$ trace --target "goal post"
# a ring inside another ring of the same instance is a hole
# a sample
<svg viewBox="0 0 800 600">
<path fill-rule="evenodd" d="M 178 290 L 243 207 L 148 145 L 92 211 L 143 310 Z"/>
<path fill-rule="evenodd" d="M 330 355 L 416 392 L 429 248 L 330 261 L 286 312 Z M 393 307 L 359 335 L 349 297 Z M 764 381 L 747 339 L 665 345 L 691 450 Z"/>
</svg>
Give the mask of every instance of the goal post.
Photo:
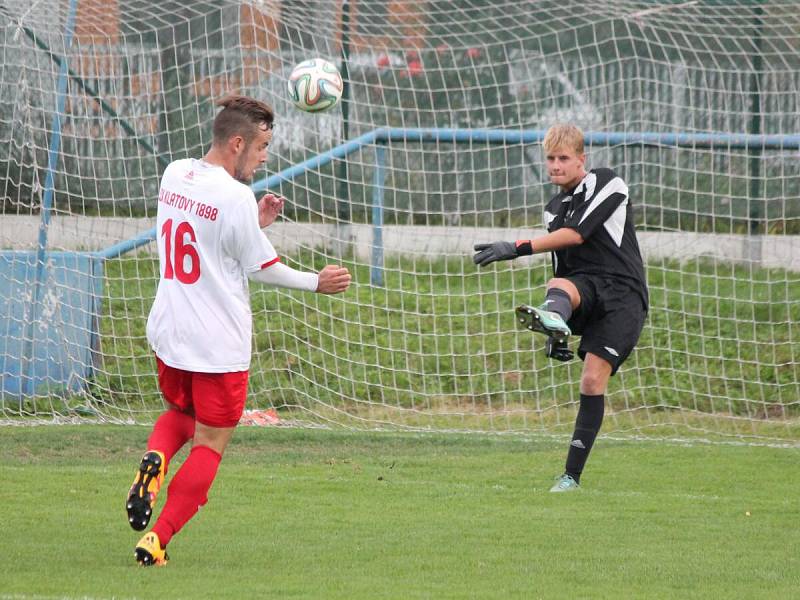
<svg viewBox="0 0 800 600">
<path fill-rule="evenodd" d="M 3 325 L 1 423 L 75 421 L 151 422 L 162 406 L 144 326 L 159 275 L 153 230 L 159 175 L 169 160 L 200 155 L 208 148 L 215 99 L 232 92 L 257 96 L 273 106 L 277 117 L 267 174 L 252 183 L 255 191 L 276 190 L 289 199 L 283 217 L 267 233 L 288 264 L 307 270 L 340 260 L 355 273 L 349 293 L 334 298 L 250 286 L 255 317 L 249 408 L 275 409 L 286 424 L 358 428 L 568 434 L 574 422 L 581 363 L 554 364 L 542 355 L 542 341 L 515 326 L 514 306 L 539 302 L 550 271 L 548 258 L 537 256 L 478 270 L 470 261 L 476 242 L 528 237 L 542 231 L 542 205 L 554 192 L 542 167 L 541 137 L 558 120 L 574 121 L 586 131 L 590 166 L 613 167 L 629 185 L 653 300 L 640 344 L 610 384 L 604 433 L 631 436 L 686 437 L 797 445 L 800 438 L 800 130 L 800 18 L 788 3 L 607 1 L 595 5 L 475 0 L 409 2 L 280 0 L 179 3 L 146 1 L 10 2 L 0 34 L 4 61 L 0 71 L 0 168 L 5 173 L 0 235 L 4 256 L 43 255 L 40 284 L 51 308 L 35 307 L 35 279 L 19 266 L 0 272 L 0 300 L 16 303 Z M 293 64 L 316 55 L 339 63 L 348 89 L 339 108 L 312 116 L 292 108 L 285 83 Z M 37 355 L 65 364 L 30 333 L 60 323 L 72 320 L 80 348 L 68 386 L 52 373 L 32 386 L 10 384 Z M 60 309 L 71 293 L 80 297 L 75 314 Z M 67 40 L 70 5 L 75 8 L 74 39 Z M 48 213 L 46 247 L 39 242 L 43 213 Z M 55 141 L 54 114 L 61 114 L 59 139 Z M 58 109 L 59 81 L 63 82 L 64 108 Z"/>
</svg>

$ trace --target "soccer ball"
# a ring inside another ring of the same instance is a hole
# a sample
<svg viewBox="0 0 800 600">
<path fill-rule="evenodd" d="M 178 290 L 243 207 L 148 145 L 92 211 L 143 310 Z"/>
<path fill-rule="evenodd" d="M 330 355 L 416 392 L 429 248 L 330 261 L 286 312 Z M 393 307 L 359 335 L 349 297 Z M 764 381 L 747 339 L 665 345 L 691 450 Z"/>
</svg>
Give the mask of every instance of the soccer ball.
<svg viewBox="0 0 800 600">
<path fill-rule="evenodd" d="M 343 81 L 337 68 L 332 63 L 320 58 L 315 58 L 298 63 L 293 69 L 288 80 L 288 89 L 291 100 L 299 109 L 308 112 L 319 112 L 328 110 L 337 104 L 341 97 L 343 89 Z"/>
</svg>

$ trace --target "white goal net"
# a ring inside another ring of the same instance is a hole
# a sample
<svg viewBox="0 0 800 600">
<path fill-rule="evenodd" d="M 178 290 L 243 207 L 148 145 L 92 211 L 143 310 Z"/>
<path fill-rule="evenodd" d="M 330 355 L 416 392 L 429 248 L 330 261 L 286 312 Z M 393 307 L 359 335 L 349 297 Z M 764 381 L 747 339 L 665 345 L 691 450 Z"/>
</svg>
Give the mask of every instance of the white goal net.
<svg viewBox="0 0 800 600">
<path fill-rule="evenodd" d="M 796 445 L 800 442 L 800 18 L 795 1 L 676 1 L 363 0 L 157 1 L 148 0 L 5 0 L 0 6 L 0 169 L 3 175 L 0 225 L 0 424 L 78 421 L 151 422 L 161 407 L 153 357 L 143 333 L 159 275 L 153 232 L 159 175 L 170 160 L 201 156 L 209 146 L 215 99 L 230 93 L 250 94 L 271 104 L 278 116 L 267 169 L 253 182 L 256 190 L 274 189 L 289 199 L 284 214 L 267 234 L 287 263 L 304 270 L 342 262 L 355 274 L 350 292 L 332 297 L 251 286 L 255 330 L 248 410 L 268 411 L 282 423 L 372 429 L 566 433 L 572 431 L 582 363 L 551 362 L 544 354 L 542 339 L 516 327 L 514 307 L 542 302 L 550 259 L 528 258 L 479 270 L 471 261 L 473 243 L 533 237 L 542 231 L 542 206 L 555 192 L 542 166 L 541 134 L 555 121 L 573 121 L 588 133 L 588 167 L 611 166 L 629 183 L 651 294 L 651 310 L 639 345 L 609 386 L 604 434 L 707 438 Z M 327 113 L 305 114 L 291 105 L 285 86 L 293 64 L 316 56 L 335 62 L 347 83 L 343 101 Z"/>
</svg>

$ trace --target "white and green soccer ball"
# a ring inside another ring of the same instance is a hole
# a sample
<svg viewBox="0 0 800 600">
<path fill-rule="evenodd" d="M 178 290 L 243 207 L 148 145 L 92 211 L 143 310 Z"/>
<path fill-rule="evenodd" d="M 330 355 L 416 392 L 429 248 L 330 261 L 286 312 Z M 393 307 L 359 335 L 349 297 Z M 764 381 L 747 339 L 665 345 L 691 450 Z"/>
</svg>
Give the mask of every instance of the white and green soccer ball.
<svg viewBox="0 0 800 600">
<path fill-rule="evenodd" d="M 320 112 L 328 110 L 335 106 L 341 98 L 343 90 L 343 83 L 340 73 L 334 64 L 321 58 L 314 58 L 299 63 L 293 68 L 288 81 L 288 89 L 291 100 L 299 109 L 308 112 Z"/>
</svg>

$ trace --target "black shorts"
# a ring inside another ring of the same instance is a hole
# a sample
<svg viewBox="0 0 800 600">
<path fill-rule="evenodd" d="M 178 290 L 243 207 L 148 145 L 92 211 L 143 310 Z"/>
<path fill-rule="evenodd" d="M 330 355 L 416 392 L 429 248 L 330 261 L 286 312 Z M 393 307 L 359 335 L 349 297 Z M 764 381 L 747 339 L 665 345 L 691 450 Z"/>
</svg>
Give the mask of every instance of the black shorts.
<svg viewBox="0 0 800 600">
<path fill-rule="evenodd" d="M 640 295 L 620 279 L 581 274 L 565 277 L 574 284 L 578 290 L 581 300 L 580 305 L 568 321 L 572 333 L 581 336 L 578 353 L 583 361 L 587 352 L 597 355 L 611 364 L 613 376 L 634 349 L 642 330 L 647 313 Z"/>
</svg>

